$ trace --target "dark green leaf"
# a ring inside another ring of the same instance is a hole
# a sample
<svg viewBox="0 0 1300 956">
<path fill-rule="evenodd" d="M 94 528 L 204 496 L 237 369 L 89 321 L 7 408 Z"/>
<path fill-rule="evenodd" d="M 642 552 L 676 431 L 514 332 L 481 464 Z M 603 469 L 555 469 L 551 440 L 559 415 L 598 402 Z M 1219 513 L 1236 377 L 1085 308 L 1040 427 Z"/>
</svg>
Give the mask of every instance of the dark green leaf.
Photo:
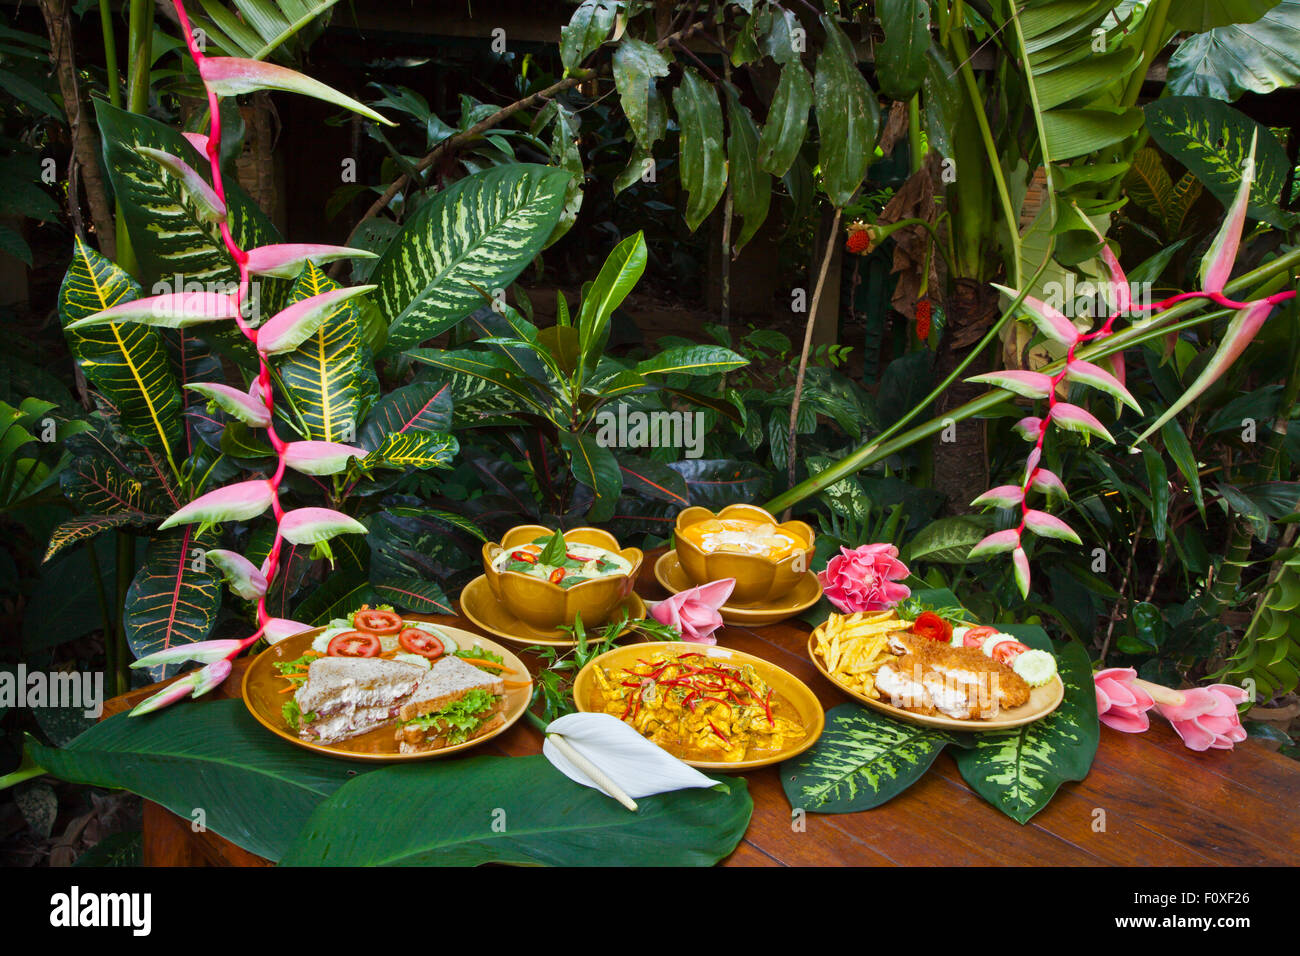
<svg viewBox="0 0 1300 956">
<path fill-rule="evenodd" d="M 713 209 L 724 192 L 727 178 L 727 168 L 723 140 L 723 119 L 717 91 L 691 67 L 683 71 L 682 81 L 672 95 L 680 130 L 681 181 L 689 196 L 685 215 L 686 224 L 691 231 L 696 230 Z"/>
<path fill-rule="evenodd" d="M 885 38 L 876 51 L 876 72 L 883 94 L 895 100 L 909 100 L 920 87 L 926 71 L 926 54 L 930 46 L 929 20 L 930 16 L 928 0 L 881 0 L 876 7 Z"/>
<path fill-rule="evenodd" d="M 832 17 L 823 14 L 820 19 L 826 34 L 825 46 L 817 59 L 814 84 L 819 138 L 818 159 L 822 176 L 822 186 L 833 205 L 839 208 L 846 206 L 865 177 L 874 153 L 879 121 L 879 108 L 876 97 L 860 71 L 852 44 Z"/>
</svg>

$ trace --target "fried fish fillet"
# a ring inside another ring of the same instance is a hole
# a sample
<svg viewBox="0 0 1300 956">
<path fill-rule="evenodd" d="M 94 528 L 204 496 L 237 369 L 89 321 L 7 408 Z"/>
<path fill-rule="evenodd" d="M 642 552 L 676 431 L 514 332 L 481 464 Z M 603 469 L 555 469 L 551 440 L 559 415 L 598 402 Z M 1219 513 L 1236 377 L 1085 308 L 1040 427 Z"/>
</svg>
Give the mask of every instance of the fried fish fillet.
<svg viewBox="0 0 1300 956">
<path fill-rule="evenodd" d="M 930 715 L 940 714 L 957 719 L 989 719 L 997 716 L 1000 710 L 1017 708 L 1029 700 L 1030 686 L 1011 668 L 986 656 L 977 648 L 955 647 L 899 630 L 889 635 L 890 647 L 901 656 L 897 661 L 885 664 L 877 672 L 876 687 L 890 698 L 891 704 L 915 712 Z"/>
</svg>

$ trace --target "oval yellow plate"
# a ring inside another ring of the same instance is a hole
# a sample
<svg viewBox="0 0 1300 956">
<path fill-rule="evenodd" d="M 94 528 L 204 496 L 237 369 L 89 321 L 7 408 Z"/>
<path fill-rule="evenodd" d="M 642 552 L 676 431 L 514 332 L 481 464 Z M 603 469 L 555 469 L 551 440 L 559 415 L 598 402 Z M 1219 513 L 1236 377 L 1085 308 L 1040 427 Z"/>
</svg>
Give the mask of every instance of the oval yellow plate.
<svg viewBox="0 0 1300 956">
<path fill-rule="evenodd" d="M 600 712 L 594 700 L 596 667 L 625 667 L 635 663 L 640 658 L 661 650 L 671 654 L 687 652 L 702 653 L 712 659 L 731 664 L 751 664 L 772 690 L 794 708 L 807 732 L 803 738 L 778 751 L 767 751 L 744 761 L 730 762 L 683 760 L 687 764 L 700 769 L 730 771 L 750 770 L 781 762 L 802 753 L 815 743 L 824 729 L 825 719 L 824 711 L 813 692 L 798 678 L 777 666 L 753 655 L 729 648 L 685 642 L 652 642 L 615 648 L 593 659 L 580 671 L 574 681 L 573 696 L 577 710 L 584 712 Z"/>
<path fill-rule="evenodd" d="M 282 715 L 281 708 L 291 695 L 281 692 L 287 683 L 274 667 L 275 663 L 295 660 L 309 651 L 313 641 L 325 628 L 318 628 L 293 635 L 269 647 L 256 657 L 245 672 L 242 685 L 243 700 L 255 719 L 276 735 L 300 747 L 331 756 L 361 761 L 392 762 L 438 758 L 477 746 L 506 731 L 525 713 L 532 695 L 532 679 L 524 663 L 507 648 L 494 641 L 461 629 L 446 626 L 423 615 L 409 614 L 404 619 L 430 621 L 448 634 L 463 649 L 471 649 L 476 645 L 500 655 L 510 671 L 504 675 L 507 680 L 528 680 L 527 687 L 506 687 L 507 704 L 504 724 L 483 736 L 427 753 L 401 754 L 394 734 L 396 721 L 355 737 L 329 744 L 322 744 L 303 740 L 289 728 Z"/>
<path fill-rule="evenodd" d="M 459 603 L 461 613 L 475 625 L 487 632 L 517 644 L 562 647 L 573 647 L 576 643 L 567 631 L 538 629 L 514 616 L 493 594 L 486 575 L 481 575 L 469 583 L 460 594 Z M 647 608 L 640 596 L 633 592 L 615 608 L 613 614 L 616 619 L 625 609 L 633 622 L 643 620 L 647 614 Z"/>
<path fill-rule="evenodd" d="M 964 720 L 947 717 L 919 714 L 870 697 L 841 683 L 832 676 L 817 653 L 815 636 L 810 632 L 808 643 L 808 655 L 816 667 L 835 687 L 869 707 L 895 718 L 913 724 L 970 732 L 1001 730 L 1012 728 L 1033 722 L 1047 716 L 1059 706 L 1064 697 L 1064 687 L 1059 675 L 1054 675 L 1051 681 L 1040 687 L 1032 688 L 1029 700 L 1018 708 L 1001 711 L 997 718 L 986 720 L 974 719 Z"/>
<path fill-rule="evenodd" d="M 741 608 L 724 605 L 718 612 L 727 624 L 753 627 L 770 625 L 794 617 L 816 604 L 822 594 L 822 589 L 815 573 L 809 570 L 791 592 L 776 601 L 753 607 Z M 681 565 L 675 550 L 670 550 L 661 556 L 654 565 L 654 573 L 657 581 L 671 593 L 676 594 L 693 586 Z"/>
</svg>

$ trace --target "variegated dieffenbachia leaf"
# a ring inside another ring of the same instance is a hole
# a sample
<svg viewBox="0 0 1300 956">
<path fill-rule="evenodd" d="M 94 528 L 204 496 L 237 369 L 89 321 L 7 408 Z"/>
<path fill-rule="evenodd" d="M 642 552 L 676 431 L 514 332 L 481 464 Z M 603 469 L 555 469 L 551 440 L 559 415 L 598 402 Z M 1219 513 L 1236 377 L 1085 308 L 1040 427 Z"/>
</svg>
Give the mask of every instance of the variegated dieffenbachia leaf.
<svg viewBox="0 0 1300 956">
<path fill-rule="evenodd" d="M 1099 725 L 1091 665 L 1086 649 L 1076 641 L 1068 641 L 1054 649 L 1066 696 L 1057 710 L 1045 718 L 1008 731 L 985 732 L 974 735 L 971 749 L 954 754 L 963 779 L 984 799 L 1022 825 L 1047 805 L 1063 782 L 1083 779 L 1090 769 L 1099 742 Z M 1019 640 L 1031 644 L 1036 643 L 1020 633 Z"/>
<path fill-rule="evenodd" d="M 131 322 L 98 325 L 64 333 L 83 373 L 116 408 L 121 428 L 145 447 L 176 463 L 185 456 L 181 416 L 181 397 L 162 334 L 148 325 Z M 72 260 L 59 289 L 58 308 L 61 324 L 66 326 L 118 304 L 134 301 L 141 296 L 141 287 L 129 274 L 89 246 L 78 236 L 75 240 Z"/>
<path fill-rule="evenodd" d="M 934 728 L 904 723 L 850 702 L 827 711 L 825 730 L 815 746 L 781 767 L 782 785 L 793 808 L 820 813 L 843 813 L 867 810 L 885 803 L 920 779 L 944 747 L 957 741 L 953 735 Z"/>
<path fill-rule="evenodd" d="M 335 304 L 327 318 L 311 336 L 291 352 L 277 358 L 276 367 L 305 439 L 347 443 L 356 441 L 360 428 L 360 420 L 378 393 L 378 385 L 368 350 L 363 344 L 354 303 L 348 299 Z M 289 305 L 341 287 L 310 261 L 293 285 L 288 297 Z"/>
<path fill-rule="evenodd" d="M 492 293 L 509 285 L 541 249 L 559 219 L 571 174 L 567 170 L 528 164 L 510 164 L 469 176 L 435 195 L 421 207 L 390 245 L 372 275 L 379 286 L 375 294 L 389 325 L 387 350 L 406 350 L 450 328 L 483 304 L 482 290 Z"/>
</svg>

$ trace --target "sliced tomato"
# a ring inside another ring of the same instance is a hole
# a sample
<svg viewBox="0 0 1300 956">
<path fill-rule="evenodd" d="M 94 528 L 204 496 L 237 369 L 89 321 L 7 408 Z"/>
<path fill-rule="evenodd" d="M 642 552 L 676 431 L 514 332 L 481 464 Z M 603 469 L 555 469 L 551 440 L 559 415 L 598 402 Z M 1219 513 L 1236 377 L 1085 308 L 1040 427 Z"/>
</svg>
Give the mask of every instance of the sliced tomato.
<svg viewBox="0 0 1300 956">
<path fill-rule="evenodd" d="M 369 658 L 380 656 L 382 649 L 382 645 L 378 635 L 357 630 L 351 630 L 335 636 L 328 644 L 327 655 L 332 656 Z"/>
<path fill-rule="evenodd" d="M 952 626 L 934 612 L 926 611 L 918 616 L 912 625 L 912 632 L 918 636 L 946 643 L 951 640 Z"/>
<path fill-rule="evenodd" d="M 401 616 L 393 612 L 364 607 L 353 614 L 353 623 L 356 630 L 379 635 L 389 635 L 399 633 L 403 623 Z"/>
<path fill-rule="evenodd" d="M 1028 650 L 1028 646 L 1013 640 L 998 642 L 992 649 L 991 657 L 998 662 L 1009 665 L 1021 654 Z"/>
<path fill-rule="evenodd" d="M 419 628 L 408 628 L 400 632 L 399 643 L 404 650 L 434 660 L 441 656 L 446 649 L 443 643 L 435 634 Z"/>
<path fill-rule="evenodd" d="M 987 626 L 971 627 L 963 636 L 963 646 L 967 647 L 982 648 L 983 642 L 989 637 L 998 632 L 997 627 Z"/>
</svg>

